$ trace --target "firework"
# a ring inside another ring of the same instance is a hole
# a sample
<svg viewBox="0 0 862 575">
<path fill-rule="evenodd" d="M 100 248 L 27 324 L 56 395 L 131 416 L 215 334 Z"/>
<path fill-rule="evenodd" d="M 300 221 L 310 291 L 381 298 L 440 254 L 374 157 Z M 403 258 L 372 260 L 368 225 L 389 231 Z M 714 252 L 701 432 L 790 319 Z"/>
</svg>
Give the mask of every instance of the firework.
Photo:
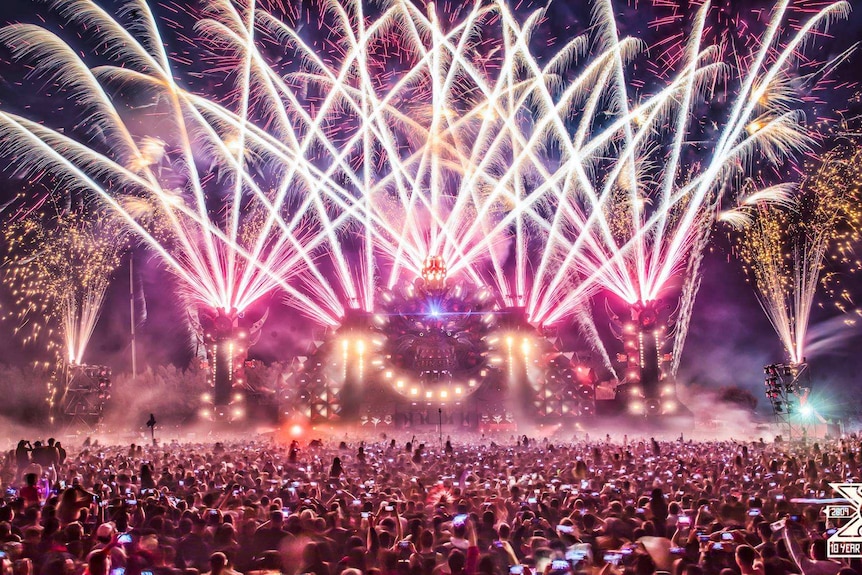
<svg viewBox="0 0 862 575">
<path fill-rule="evenodd" d="M 96 67 L 48 30 L 27 24 L 7 27 L 0 35 L 15 56 L 63 86 L 90 117 L 85 135 L 66 134 L 8 113 L 0 115 L 3 151 L 25 161 L 32 172 L 61 174 L 67 184 L 96 193 L 162 256 L 195 300 L 219 309 L 242 309 L 266 293 L 280 288 L 294 305 L 324 325 L 337 325 L 348 309 L 372 311 L 376 289 L 419 275 L 428 257 L 441 257 L 451 275 L 494 286 L 501 306 L 525 307 L 533 324 L 551 324 L 576 315 L 583 324 L 585 300 L 602 288 L 633 304 L 657 299 L 682 268 L 694 279 L 684 290 L 689 312 L 697 287 L 698 259 L 726 184 L 755 164 L 777 163 L 809 143 L 786 82 L 805 40 L 850 9 L 843 1 L 826 5 L 785 29 L 791 17 L 787 1 L 776 5 L 760 36 L 752 32 L 750 52 L 727 55 L 728 46 L 708 43 L 709 4 L 696 11 L 688 40 L 660 74 L 646 80 L 632 77 L 645 43 L 619 34 L 611 1 L 596 0 L 590 30 L 552 48 L 537 49 L 533 39 L 546 12 L 538 9 L 522 22 L 503 0 L 454 9 L 394 0 L 369 10 L 361 0 L 321 1 L 319 17 L 302 20 L 281 2 L 206 1 L 193 35 L 211 67 L 228 78 L 222 93 L 191 89 L 199 75 L 188 57 L 168 54 L 153 12 L 143 0 L 133 0 L 118 21 L 90 0 L 53 0 L 51 6 L 103 47 Z M 171 237 L 166 243 L 141 224 L 140 212 L 157 214 Z M 143 112 L 133 112 L 132 92 L 155 94 Z M 718 114 L 710 106 L 722 79 L 728 105 Z"/>
<path fill-rule="evenodd" d="M 48 350 L 56 354 L 63 365 L 79 365 L 83 363 L 85 352 L 100 314 L 108 284 L 120 261 L 124 248 L 124 228 L 109 217 L 99 217 L 72 211 L 58 215 L 32 214 L 6 226 L 4 234 L 7 250 L 4 266 L 4 282 L 15 299 L 17 328 L 27 343 L 43 342 Z"/>
<path fill-rule="evenodd" d="M 818 288 L 823 286 L 840 311 L 846 311 L 846 305 L 852 301 L 848 292 L 838 287 L 836 271 L 839 266 L 858 269 L 852 246 L 859 240 L 859 192 L 862 181 L 862 154 L 857 145 L 843 144 L 822 155 L 803 180 L 794 205 L 788 206 L 750 202 L 751 208 L 734 211 L 737 217 L 742 216 L 742 228 L 738 236 L 737 251 L 756 290 L 761 305 L 779 337 L 790 362 L 796 364 L 805 362 L 808 327 Z M 773 189 L 748 196 L 757 199 L 773 194 Z"/>
<path fill-rule="evenodd" d="M 73 50 L 46 30 L 30 25 L 10 25 L 0 33 L 18 58 L 34 62 L 35 74 L 45 74 L 68 87 L 90 119 L 82 137 L 70 136 L 7 113 L 2 119 L 6 151 L 18 160 L 20 169 L 35 174 L 51 174 L 69 192 L 83 191 L 97 198 L 101 207 L 117 215 L 180 278 L 182 290 L 190 304 L 236 313 L 277 287 L 293 291 L 286 281 L 300 267 L 306 252 L 297 249 L 304 225 L 301 218 L 275 232 L 265 222 L 278 209 L 271 204 L 272 191 L 246 158 L 241 140 L 222 138 L 188 105 L 188 96 L 174 83 L 172 66 L 166 54 L 153 44 L 135 40 L 115 21 L 90 2 L 55 3 L 62 13 L 79 8 L 74 17 L 106 25 L 106 42 L 125 42 L 117 57 L 147 69 L 150 75 L 139 79 L 139 88 L 154 94 L 157 102 L 144 104 L 145 114 L 130 102 L 121 103 L 107 94 L 115 69 L 89 69 Z M 155 34 L 155 24 L 147 7 L 141 4 L 142 34 Z M 317 304 L 300 297 L 312 313 Z M 35 155 L 20 160 L 19 155 Z"/>
</svg>

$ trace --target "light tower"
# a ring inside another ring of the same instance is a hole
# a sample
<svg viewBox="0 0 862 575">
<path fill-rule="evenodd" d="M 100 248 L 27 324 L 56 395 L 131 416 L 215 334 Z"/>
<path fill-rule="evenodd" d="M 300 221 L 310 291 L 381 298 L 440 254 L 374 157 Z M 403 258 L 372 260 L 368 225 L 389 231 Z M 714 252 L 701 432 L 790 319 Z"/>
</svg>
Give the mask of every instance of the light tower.
<svg viewBox="0 0 862 575">
<path fill-rule="evenodd" d="M 667 338 L 667 320 L 661 318 L 661 300 L 651 300 L 644 302 L 638 302 L 630 306 L 630 320 L 623 323 L 621 339 L 626 353 L 618 354 L 617 359 L 625 365 L 625 396 L 623 398 L 630 414 L 643 416 L 676 415 L 679 407 L 674 385 L 666 376 L 665 368 L 671 360 L 671 355 L 662 352 Z"/>
<path fill-rule="evenodd" d="M 255 343 L 260 335 L 260 330 L 267 316 L 266 312 L 255 321 L 250 318 L 248 313 L 241 313 L 234 309 L 229 310 L 201 307 L 198 312 L 202 340 L 206 350 L 208 370 L 208 383 L 213 391 L 205 396 L 205 403 L 211 404 L 204 407 L 202 414 L 209 418 L 224 421 L 233 421 L 244 418 L 246 414 L 245 396 L 246 386 L 244 367 L 249 347 Z"/>
<path fill-rule="evenodd" d="M 782 433 L 786 433 L 785 439 L 792 440 L 795 436 L 804 438 L 807 434 L 807 427 L 815 413 L 808 399 L 811 388 L 811 377 L 807 362 L 804 357 L 801 362 L 793 363 L 772 364 L 764 367 L 765 394 L 771 406 L 776 425 Z"/>
</svg>

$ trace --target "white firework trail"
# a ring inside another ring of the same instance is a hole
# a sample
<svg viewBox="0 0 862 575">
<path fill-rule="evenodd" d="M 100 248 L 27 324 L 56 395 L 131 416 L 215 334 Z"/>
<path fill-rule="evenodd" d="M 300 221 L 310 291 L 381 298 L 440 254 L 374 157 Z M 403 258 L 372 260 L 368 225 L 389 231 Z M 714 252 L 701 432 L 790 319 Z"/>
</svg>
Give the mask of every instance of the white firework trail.
<svg viewBox="0 0 862 575">
<path fill-rule="evenodd" d="M 493 0 L 452 12 L 403 0 L 390 0 L 370 8 L 360 0 L 321 0 L 317 34 L 304 31 L 285 5 L 259 0 L 205 2 L 195 32 L 231 83 L 229 97 L 189 88 L 188 73 L 167 51 L 155 15 L 144 0 L 131 0 L 116 20 L 91 0 L 50 0 L 51 7 L 99 44 L 107 65 L 91 66 L 60 38 L 38 25 L 12 25 L 0 34 L 15 56 L 66 88 L 89 117 L 87 135 L 77 138 L 9 113 L 0 113 L 1 150 L 27 163 L 33 173 L 58 173 L 68 184 L 94 193 L 120 214 L 181 279 L 194 300 L 218 308 L 241 310 L 265 294 L 280 289 L 300 310 L 324 325 L 337 325 L 347 309 L 373 310 L 376 286 L 393 287 L 401 278 L 417 276 L 429 256 L 442 256 L 450 273 L 495 286 L 502 306 L 524 307 L 534 324 L 552 324 L 572 317 L 591 295 L 606 289 L 630 304 L 656 299 L 703 247 L 702 233 L 715 219 L 721 187 L 756 163 L 777 163 L 809 146 L 802 119 L 785 81 L 804 42 L 850 10 L 846 1 L 827 5 L 790 30 L 785 25 L 790 2 L 779 2 L 750 53 L 722 59 L 727 47 L 707 43 L 708 2 L 697 11 L 676 72 L 649 93 L 634 90 L 633 64 L 646 47 L 638 38 L 620 36 L 611 0 L 596 0 L 590 30 L 550 50 L 531 47 L 547 10 L 536 10 L 522 23 L 504 0 Z M 154 110 L 143 120 L 121 104 L 117 86 L 154 95 Z M 721 78 L 732 102 L 721 119 L 706 105 Z M 147 227 L 132 206 L 145 204 L 164 222 L 164 238 Z M 691 136 L 706 123 L 716 128 L 705 142 Z M 686 160 L 696 148 L 697 163 Z"/>
</svg>

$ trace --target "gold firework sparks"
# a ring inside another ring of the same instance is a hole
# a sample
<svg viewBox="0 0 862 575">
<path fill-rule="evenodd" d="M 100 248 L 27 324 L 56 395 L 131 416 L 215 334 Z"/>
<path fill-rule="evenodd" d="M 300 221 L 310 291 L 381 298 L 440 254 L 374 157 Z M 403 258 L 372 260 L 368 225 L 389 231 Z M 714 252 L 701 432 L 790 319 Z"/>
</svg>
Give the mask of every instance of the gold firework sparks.
<svg viewBox="0 0 862 575">
<path fill-rule="evenodd" d="M 23 335 L 25 343 L 42 343 L 64 363 L 80 364 L 98 318 L 110 278 L 119 264 L 124 248 L 124 231 L 116 220 L 101 214 L 87 214 L 73 211 L 61 214 L 34 214 L 8 224 L 3 232 L 7 247 L 5 255 L 3 281 L 14 298 L 15 308 L 7 319 L 17 321 L 16 332 Z"/>
<path fill-rule="evenodd" d="M 801 184 L 795 205 L 782 207 L 779 203 L 756 202 L 745 215 L 749 218 L 737 239 L 737 252 L 757 293 L 760 303 L 781 340 L 792 363 L 804 361 L 807 330 L 818 286 L 823 287 L 826 296 L 840 311 L 846 312 L 853 296 L 842 286 L 841 278 L 844 273 L 853 273 L 860 268 L 854 249 L 860 235 L 860 185 L 862 181 L 862 151 L 857 142 L 843 143 L 821 155 L 818 161 L 807 166 L 807 173 Z M 743 194 L 751 198 L 760 194 Z"/>
</svg>

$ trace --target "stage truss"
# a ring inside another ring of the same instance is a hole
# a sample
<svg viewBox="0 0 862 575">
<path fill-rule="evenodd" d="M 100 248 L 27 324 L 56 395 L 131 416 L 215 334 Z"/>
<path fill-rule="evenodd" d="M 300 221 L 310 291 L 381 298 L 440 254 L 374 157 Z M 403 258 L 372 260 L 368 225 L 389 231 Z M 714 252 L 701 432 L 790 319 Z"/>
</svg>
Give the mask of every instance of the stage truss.
<svg viewBox="0 0 862 575">
<path fill-rule="evenodd" d="M 782 434 L 786 434 L 785 439 L 790 440 L 796 438 L 803 439 L 807 437 L 813 410 L 807 400 L 811 390 L 811 378 L 808 363 L 803 363 L 772 364 L 764 367 L 765 379 L 765 394 L 771 406 L 774 420 Z"/>
</svg>

